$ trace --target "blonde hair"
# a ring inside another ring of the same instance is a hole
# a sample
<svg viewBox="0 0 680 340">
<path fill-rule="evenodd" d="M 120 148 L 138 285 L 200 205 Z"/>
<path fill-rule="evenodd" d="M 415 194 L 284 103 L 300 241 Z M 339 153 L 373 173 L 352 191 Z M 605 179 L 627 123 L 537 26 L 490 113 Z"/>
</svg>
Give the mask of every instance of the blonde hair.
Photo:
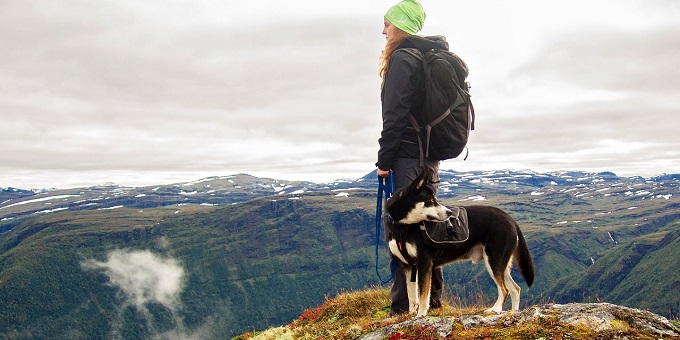
<svg viewBox="0 0 680 340">
<path fill-rule="evenodd" d="M 384 78 L 388 68 L 391 55 L 395 52 L 397 48 L 402 42 L 406 38 L 411 35 L 410 34 L 398 28 L 396 28 L 393 35 L 389 38 L 383 51 L 380 60 L 379 74 L 381 78 L 385 79 Z"/>
</svg>

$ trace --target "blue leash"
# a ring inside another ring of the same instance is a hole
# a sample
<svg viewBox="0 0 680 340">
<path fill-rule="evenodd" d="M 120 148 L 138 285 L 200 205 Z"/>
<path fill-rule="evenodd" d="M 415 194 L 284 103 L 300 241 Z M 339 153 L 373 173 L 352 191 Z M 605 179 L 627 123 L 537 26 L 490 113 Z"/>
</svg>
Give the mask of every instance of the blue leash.
<svg viewBox="0 0 680 340">
<path fill-rule="evenodd" d="M 385 196 L 385 200 L 389 199 L 395 191 L 393 171 L 390 171 L 387 180 L 378 176 L 378 189 L 376 213 L 376 219 L 375 232 L 376 236 L 375 253 L 376 262 L 375 265 L 376 273 L 381 283 L 385 284 L 389 282 L 393 279 L 396 268 L 396 262 L 391 261 L 391 275 L 387 280 L 383 280 L 378 269 L 378 256 L 379 252 L 380 230 L 383 229 L 382 217 L 383 197 L 383 193 Z"/>
</svg>

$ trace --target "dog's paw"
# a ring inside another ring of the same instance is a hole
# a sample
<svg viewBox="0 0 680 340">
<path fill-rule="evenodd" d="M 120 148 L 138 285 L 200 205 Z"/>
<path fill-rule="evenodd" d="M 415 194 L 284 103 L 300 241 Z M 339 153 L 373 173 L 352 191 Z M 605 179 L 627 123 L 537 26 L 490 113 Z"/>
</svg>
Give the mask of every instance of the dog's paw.
<svg viewBox="0 0 680 340">
<path fill-rule="evenodd" d="M 417 315 L 413 318 L 423 318 L 427 316 L 427 310 L 422 310 L 420 311 L 419 311 Z"/>
<path fill-rule="evenodd" d="M 503 311 L 501 309 L 489 308 L 484 311 L 485 314 L 501 314 Z"/>
</svg>

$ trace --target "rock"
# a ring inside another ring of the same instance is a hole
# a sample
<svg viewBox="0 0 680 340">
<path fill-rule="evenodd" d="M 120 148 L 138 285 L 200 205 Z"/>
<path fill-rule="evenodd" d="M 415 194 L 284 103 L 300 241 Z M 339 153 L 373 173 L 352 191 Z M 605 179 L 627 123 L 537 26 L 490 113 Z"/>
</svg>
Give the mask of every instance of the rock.
<svg viewBox="0 0 680 340">
<path fill-rule="evenodd" d="M 525 323 L 542 319 L 548 319 L 555 320 L 560 323 L 584 326 L 596 332 L 610 331 L 620 329 L 621 325 L 661 336 L 674 337 L 680 337 L 680 329 L 676 328 L 665 318 L 651 312 L 607 303 L 571 303 L 569 304 L 548 304 L 530 307 L 520 311 L 489 315 L 464 315 L 458 318 L 425 317 L 413 319 L 382 328 L 359 338 L 366 340 L 381 339 L 392 334 L 395 330 L 413 325 L 433 327 L 441 337 L 449 336 L 455 323 L 461 324 L 464 328 L 488 327 L 497 326 L 510 327 Z"/>
<path fill-rule="evenodd" d="M 450 334 L 453 327 L 453 323 L 456 322 L 456 318 L 445 318 L 427 316 L 423 317 L 419 317 L 396 324 L 390 325 L 358 338 L 365 340 L 382 340 L 386 336 L 388 336 L 398 329 L 414 325 L 417 326 L 428 326 L 434 328 L 439 335 L 444 337 Z"/>
</svg>

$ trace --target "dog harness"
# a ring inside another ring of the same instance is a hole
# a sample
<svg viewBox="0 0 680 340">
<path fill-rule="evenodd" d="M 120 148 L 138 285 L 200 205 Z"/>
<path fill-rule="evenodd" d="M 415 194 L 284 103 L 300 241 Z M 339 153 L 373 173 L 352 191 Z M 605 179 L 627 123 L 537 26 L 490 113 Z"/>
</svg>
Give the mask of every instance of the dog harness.
<svg viewBox="0 0 680 340">
<path fill-rule="evenodd" d="M 399 250 L 402 253 L 402 257 L 405 258 L 407 254 L 405 245 L 406 245 L 405 239 L 408 232 L 403 230 L 398 232 L 392 232 L 395 241 Z M 412 270 L 410 280 L 412 282 L 416 282 L 417 274 L 417 265 L 412 263 L 411 268 Z"/>
</svg>

